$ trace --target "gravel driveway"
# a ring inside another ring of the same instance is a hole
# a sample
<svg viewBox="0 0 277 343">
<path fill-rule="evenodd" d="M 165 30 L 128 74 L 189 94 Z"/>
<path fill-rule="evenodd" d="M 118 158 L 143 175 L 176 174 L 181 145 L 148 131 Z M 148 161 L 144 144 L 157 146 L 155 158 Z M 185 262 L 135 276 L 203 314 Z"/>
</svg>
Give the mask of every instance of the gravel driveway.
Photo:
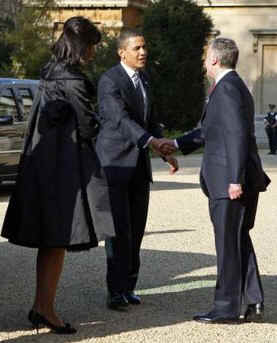
<svg viewBox="0 0 277 343">
<path fill-rule="evenodd" d="M 48 342 L 142 343 L 225 343 L 268 342 L 277 343 L 277 203 L 277 156 L 266 155 L 266 151 L 261 151 L 264 166 L 272 180 L 269 190 L 261 195 L 255 228 L 252 232 L 265 292 L 265 321 L 261 324 L 254 323 L 235 325 L 207 325 L 194 322 L 190 319 L 195 313 L 209 310 L 212 304 L 216 273 L 216 263 L 213 233 L 208 214 L 208 203 L 200 189 L 198 176 L 202 155 L 194 155 L 179 158 L 181 169 L 176 175 L 169 175 L 165 164 L 160 159 L 153 159 L 153 166 L 155 183 L 152 187 L 148 223 L 141 254 L 142 262 L 138 291 L 142 296 L 144 303 L 140 306 L 134 306 L 126 313 L 120 313 L 108 310 L 105 306 L 106 295 L 105 284 L 105 258 L 103 245 L 88 252 L 67 254 L 63 273 L 57 297 L 57 308 L 61 316 L 78 327 L 78 334 L 70 336 L 61 336 L 52 334 L 46 329 L 41 329 L 38 336 L 27 321 L 26 315 L 32 303 L 35 280 L 35 250 L 10 245 L 4 240 L 0 240 L 0 290 L 0 341 L 14 343 Z M 0 216 L 2 222 L 11 188 L 4 186 L 0 193 Z"/>
</svg>

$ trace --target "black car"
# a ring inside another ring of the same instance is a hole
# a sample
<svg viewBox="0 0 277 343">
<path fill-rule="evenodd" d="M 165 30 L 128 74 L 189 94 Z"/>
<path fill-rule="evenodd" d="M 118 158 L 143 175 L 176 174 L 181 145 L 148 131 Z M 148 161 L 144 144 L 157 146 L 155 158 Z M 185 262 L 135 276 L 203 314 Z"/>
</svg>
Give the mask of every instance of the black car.
<svg viewBox="0 0 277 343">
<path fill-rule="evenodd" d="M 7 78 L 0 78 L 0 182 L 7 180 L 14 180 L 16 176 L 18 163 L 23 144 L 23 140 L 27 123 L 28 117 L 36 91 L 37 91 L 39 81 L 35 80 L 23 80 Z"/>
</svg>

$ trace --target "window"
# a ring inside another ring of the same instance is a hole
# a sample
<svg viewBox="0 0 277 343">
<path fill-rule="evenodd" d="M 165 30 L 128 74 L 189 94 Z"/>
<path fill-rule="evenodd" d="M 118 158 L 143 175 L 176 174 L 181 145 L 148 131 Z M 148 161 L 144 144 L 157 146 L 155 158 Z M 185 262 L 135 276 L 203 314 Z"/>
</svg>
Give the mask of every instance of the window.
<svg viewBox="0 0 277 343">
<path fill-rule="evenodd" d="M 16 117 L 17 115 L 17 109 L 14 97 L 12 92 L 11 89 L 6 89 L 1 93 L 0 98 L 0 116 L 11 116 Z"/>
<path fill-rule="evenodd" d="M 23 119 L 24 121 L 27 120 L 29 114 L 32 106 L 33 101 L 32 94 L 30 90 L 31 89 L 25 88 L 20 88 L 19 90 L 23 103 Z"/>
</svg>

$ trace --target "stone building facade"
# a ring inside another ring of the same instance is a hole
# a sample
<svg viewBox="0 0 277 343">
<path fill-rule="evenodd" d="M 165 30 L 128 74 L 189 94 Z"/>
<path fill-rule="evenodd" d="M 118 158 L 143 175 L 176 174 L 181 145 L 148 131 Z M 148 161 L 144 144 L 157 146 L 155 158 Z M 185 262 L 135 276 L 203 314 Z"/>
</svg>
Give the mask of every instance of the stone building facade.
<svg viewBox="0 0 277 343">
<path fill-rule="evenodd" d="M 254 96 L 256 101 L 257 113 L 264 113 L 268 107 L 268 103 L 272 103 L 277 102 L 277 0 L 236 0 L 232 1 L 228 0 L 198 0 L 197 3 L 205 8 L 205 12 L 209 14 L 213 20 L 215 29 L 220 35 L 235 39 L 239 46 L 240 50 L 240 59 L 238 69 L 248 85 Z"/>
<path fill-rule="evenodd" d="M 59 31 L 66 20 L 72 16 L 81 15 L 89 18 L 100 26 L 107 28 L 107 30 L 120 30 L 123 26 L 134 27 L 141 25 L 143 17 L 143 11 L 149 2 L 149 0 L 56 0 L 57 4 L 57 8 L 52 11 L 54 27 L 55 31 Z"/>
<path fill-rule="evenodd" d="M 257 134 L 259 141 L 265 141 L 265 137 L 262 122 L 263 114 L 267 111 L 269 103 L 277 103 L 277 0 L 194 0 L 198 5 L 203 7 L 205 12 L 210 16 L 214 24 L 214 34 L 232 38 L 238 43 L 240 50 L 240 58 L 238 66 L 238 71 L 247 84 L 254 97 L 256 106 Z M 52 12 L 55 31 L 59 31 L 63 22 L 68 18 L 74 15 L 83 15 L 90 18 L 94 22 L 101 26 L 105 27 L 109 30 L 119 30 L 124 26 L 135 27 L 141 25 L 143 18 L 143 10 L 152 0 L 56 0 L 59 7 Z"/>
<path fill-rule="evenodd" d="M 240 57 L 238 67 L 238 71 L 247 84 L 255 99 L 256 111 L 256 133 L 259 142 L 265 141 L 265 137 L 263 125 L 263 115 L 268 109 L 268 103 L 275 103 L 277 106 L 277 0 L 195 0 L 199 5 L 204 7 L 205 12 L 210 15 L 213 21 L 215 32 L 221 36 L 234 39 L 238 44 L 240 51 Z"/>
</svg>

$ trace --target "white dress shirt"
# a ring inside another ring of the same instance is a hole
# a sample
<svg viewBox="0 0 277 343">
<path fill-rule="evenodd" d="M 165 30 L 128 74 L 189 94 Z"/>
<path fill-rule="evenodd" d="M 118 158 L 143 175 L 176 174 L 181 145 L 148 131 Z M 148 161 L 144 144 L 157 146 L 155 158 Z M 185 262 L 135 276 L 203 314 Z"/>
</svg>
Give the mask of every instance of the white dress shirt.
<svg viewBox="0 0 277 343">
<path fill-rule="evenodd" d="M 124 69 L 130 78 L 135 88 L 136 88 L 137 85 L 135 84 L 134 77 L 138 70 L 135 70 L 127 65 L 122 61 L 121 60 L 121 64 Z M 147 101 L 146 92 L 145 90 L 142 82 L 141 79 L 139 79 L 140 85 L 142 92 L 145 104 Z M 152 136 L 151 136 L 143 147 L 144 148 L 146 148 L 150 143 L 154 137 Z"/>
<path fill-rule="evenodd" d="M 224 69 L 223 71 L 219 73 L 219 76 L 218 74 L 215 80 L 216 85 L 222 78 L 230 72 L 234 70 L 232 69 Z"/>
</svg>

